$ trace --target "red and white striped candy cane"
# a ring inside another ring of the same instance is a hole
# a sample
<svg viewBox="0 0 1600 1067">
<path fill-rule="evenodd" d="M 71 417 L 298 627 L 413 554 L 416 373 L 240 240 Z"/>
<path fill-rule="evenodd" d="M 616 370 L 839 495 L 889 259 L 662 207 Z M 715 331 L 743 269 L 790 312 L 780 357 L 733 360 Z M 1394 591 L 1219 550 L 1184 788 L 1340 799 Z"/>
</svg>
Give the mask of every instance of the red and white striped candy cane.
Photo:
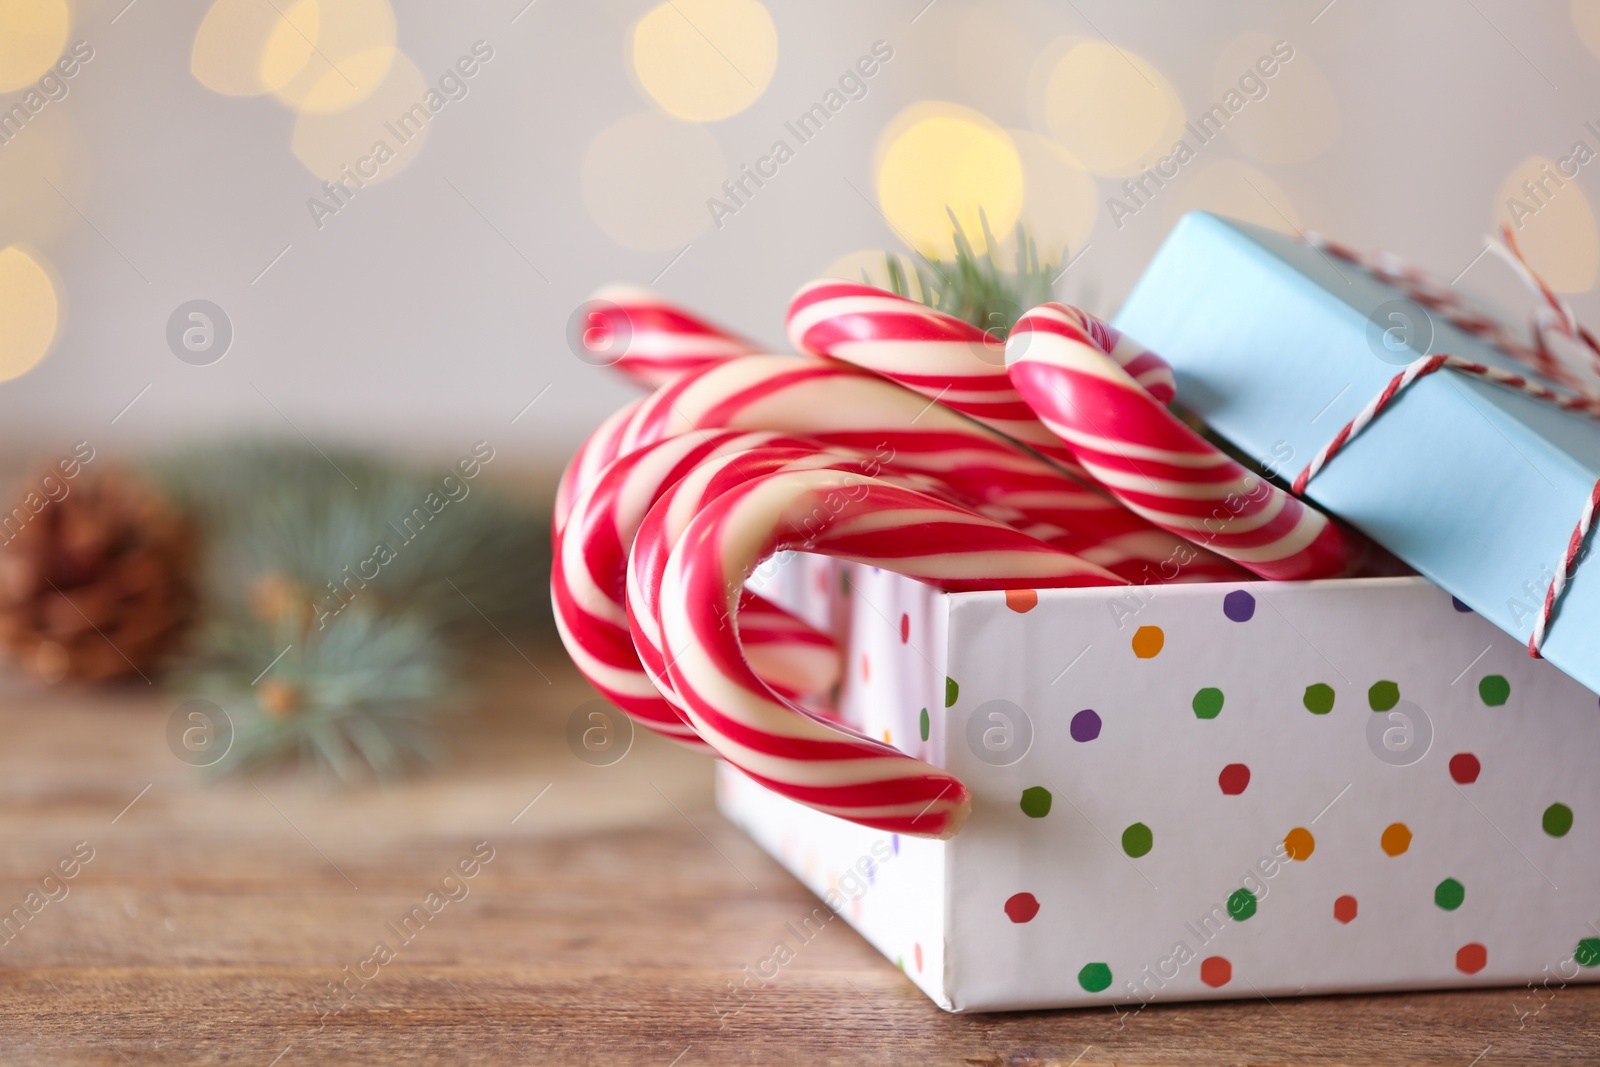
<svg viewBox="0 0 1600 1067">
<path fill-rule="evenodd" d="M 639 606 L 653 604 L 670 547 L 699 509 L 722 493 L 775 473 L 831 469 L 859 479 L 872 478 L 933 496 L 950 505 L 965 509 L 961 501 L 952 499 L 946 487 L 928 479 L 887 472 L 878 458 L 830 448 L 805 439 L 753 434 L 726 434 L 715 458 L 707 458 L 682 476 L 661 478 L 655 484 L 654 499 L 672 499 L 672 505 L 658 513 L 652 534 L 634 533 L 624 596 L 633 646 L 640 668 L 669 704 L 679 706 L 664 675 L 665 660 L 653 610 Z M 801 647 L 787 647 L 783 640 L 798 627 L 774 618 L 780 611 L 767 605 L 766 613 L 753 619 L 746 613 L 752 605 L 761 605 L 761 599 L 746 591 L 741 602 L 740 629 L 750 660 L 764 681 L 781 680 L 773 689 L 786 697 L 820 693 L 837 678 L 837 659 L 825 665 L 814 664 L 816 638 L 807 637 Z M 618 461 L 615 468 L 624 469 L 635 456 L 647 455 L 660 446 L 650 446 Z M 757 445 L 745 451 L 731 451 L 743 438 Z M 641 501 L 648 490 L 629 493 Z M 671 437 L 663 446 L 681 440 Z M 645 489 L 646 473 L 638 489 Z"/>
<path fill-rule="evenodd" d="M 605 697 L 645 726 L 688 744 L 698 740 L 646 672 L 631 635 L 625 601 L 628 555 L 641 522 L 651 506 L 670 487 L 713 456 L 789 441 L 771 433 L 722 432 L 681 435 L 636 451 L 612 463 L 576 501 L 566 527 L 556 535 L 552 577 L 552 598 L 557 628 L 576 666 Z M 831 638 L 750 592 L 741 604 L 742 634 L 753 665 L 765 682 L 788 697 L 826 692 L 838 679 L 839 651 Z M 813 454 L 816 446 L 789 447 L 785 455 Z"/>
<path fill-rule="evenodd" d="M 565 525 L 575 500 L 621 452 L 621 441 L 634 416 L 647 398 L 638 398 L 606 417 L 585 440 L 569 461 L 557 486 L 554 505 L 553 528 L 557 535 Z"/>
<path fill-rule="evenodd" d="M 647 289 L 629 286 L 609 286 L 596 291 L 575 317 L 573 343 L 583 357 L 600 365 L 609 366 L 652 389 L 699 367 L 762 351 L 762 347 L 715 325 L 663 299 Z"/>
<path fill-rule="evenodd" d="M 1223 555 L 1265 578 L 1283 580 L 1331 577 L 1349 573 L 1361 557 L 1355 543 L 1325 515 L 1253 474 L 1183 424 L 1102 351 L 1091 333 L 1067 328 L 1054 312 L 1036 319 L 1031 312 L 1019 320 L 1008 341 L 1009 372 L 1016 387 L 1048 427 L 1068 445 L 1093 475 L 1126 505 L 1156 525 Z"/>
<path fill-rule="evenodd" d="M 972 418 L 1045 455 L 1077 475 L 1085 473 L 1073 453 L 1043 425 L 1012 384 L 1006 372 L 1005 347 L 999 336 L 922 304 L 867 285 L 826 279 L 804 285 L 791 302 L 786 323 L 789 340 L 801 351 L 837 359 L 868 369 Z M 1175 391 L 1172 369 L 1161 359 L 1091 315 L 1061 305 L 1048 304 L 1036 310 L 1036 328 L 1047 328 L 1049 317 L 1058 316 L 1076 330 L 1091 332 L 1098 344 L 1157 398 L 1169 402 Z"/>
<path fill-rule="evenodd" d="M 825 444 L 879 456 L 897 472 L 936 478 L 964 500 L 1001 511 L 989 512 L 1015 525 L 1038 524 L 1037 534 L 1058 547 L 1095 562 L 1132 581 L 1150 581 L 1149 570 L 1167 563 L 1181 543 L 1125 509 L 1105 492 L 1081 484 L 1006 437 L 876 375 L 829 360 L 762 355 L 747 357 L 691 373 L 661 388 L 637 409 L 617 446 L 621 453 L 673 434 L 712 429 L 768 429 L 812 437 Z M 1215 555 L 1191 546 L 1192 572 L 1184 577 L 1238 578 L 1238 572 Z"/>
<path fill-rule="evenodd" d="M 970 810 L 970 793 L 956 777 L 776 696 L 753 672 L 739 645 L 737 616 L 742 585 L 762 559 L 786 548 L 802 548 L 897 571 L 949 590 L 1121 584 L 1114 576 L 1001 524 L 921 493 L 847 471 L 791 470 L 743 481 L 706 502 L 695 499 L 693 514 L 668 554 L 655 592 L 637 582 L 641 558 L 662 553 L 670 528 L 666 515 L 688 505 L 669 496 L 656 503 L 640 531 L 630 569 L 630 609 L 634 616 L 653 611 L 658 623 L 667 679 L 698 734 L 728 761 L 767 788 L 817 809 L 879 830 L 938 837 L 953 836 Z"/>
</svg>

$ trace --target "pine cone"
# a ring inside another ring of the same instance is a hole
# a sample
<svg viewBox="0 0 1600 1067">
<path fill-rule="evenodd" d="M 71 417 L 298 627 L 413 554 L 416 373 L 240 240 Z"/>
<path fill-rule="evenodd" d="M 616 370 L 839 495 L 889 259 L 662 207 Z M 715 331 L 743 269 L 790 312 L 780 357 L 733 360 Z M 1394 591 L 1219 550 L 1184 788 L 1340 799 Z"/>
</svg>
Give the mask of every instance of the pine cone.
<svg viewBox="0 0 1600 1067">
<path fill-rule="evenodd" d="M 25 482 L 11 511 L 0 515 L 0 643 L 28 673 L 52 683 L 66 679 L 100 681 L 149 672 L 173 646 L 197 603 L 192 568 L 196 539 L 191 525 L 144 482 L 126 470 L 112 468 L 65 481 L 54 473 Z M 41 489 L 66 487 L 66 495 L 50 500 Z"/>
</svg>

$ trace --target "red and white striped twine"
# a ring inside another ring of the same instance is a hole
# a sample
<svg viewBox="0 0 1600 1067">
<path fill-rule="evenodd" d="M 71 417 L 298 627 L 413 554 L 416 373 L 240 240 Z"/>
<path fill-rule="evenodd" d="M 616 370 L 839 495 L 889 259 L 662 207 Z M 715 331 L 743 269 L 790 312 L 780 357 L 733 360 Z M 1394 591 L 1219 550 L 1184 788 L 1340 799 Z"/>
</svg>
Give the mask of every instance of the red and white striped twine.
<svg viewBox="0 0 1600 1067">
<path fill-rule="evenodd" d="M 1436 310 L 1463 331 L 1481 338 L 1541 375 L 1573 388 L 1577 393 L 1560 392 L 1516 374 L 1451 355 L 1437 354 L 1419 358 L 1397 375 L 1313 457 L 1292 483 L 1295 495 L 1303 495 L 1308 482 L 1402 392 L 1418 380 L 1443 369 L 1474 376 L 1568 411 L 1600 420 L 1600 396 L 1547 344 L 1546 331 L 1558 333 L 1579 343 L 1591 356 L 1590 372 L 1600 369 L 1600 343 L 1578 322 L 1572 310 L 1526 263 L 1509 227 L 1501 227 L 1502 242 L 1489 241 L 1488 247 L 1511 264 L 1521 278 L 1540 294 L 1546 304 L 1533 315 L 1533 345 L 1523 342 L 1498 320 L 1474 310 L 1449 286 L 1442 286 L 1423 271 L 1386 252 L 1362 254 L 1313 232 L 1301 235 L 1308 244 L 1365 269 L 1425 307 Z M 1538 659 L 1559 602 L 1578 564 L 1600 503 L 1600 483 L 1597 479 L 1565 547 L 1534 623 L 1528 646 L 1530 656 Z"/>
</svg>

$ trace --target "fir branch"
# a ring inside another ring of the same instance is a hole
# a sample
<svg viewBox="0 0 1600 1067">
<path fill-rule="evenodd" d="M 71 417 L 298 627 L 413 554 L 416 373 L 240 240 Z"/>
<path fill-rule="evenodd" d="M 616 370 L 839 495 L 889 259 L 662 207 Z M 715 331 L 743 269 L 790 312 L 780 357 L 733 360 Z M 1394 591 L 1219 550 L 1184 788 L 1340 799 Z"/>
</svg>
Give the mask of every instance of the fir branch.
<svg viewBox="0 0 1600 1067">
<path fill-rule="evenodd" d="M 436 632 L 420 618 L 360 611 L 321 631 L 285 614 L 271 620 L 224 616 L 212 620 L 202 635 L 197 653 L 176 681 L 181 688 L 211 698 L 227 711 L 235 733 L 231 750 L 213 771 L 256 771 L 287 763 L 348 781 L 365 774 L 389 781 L 412 766 L 437 759 L 436 726 L 450 682 L 450 664 Z"/>
<path fill-rule="evenodd" d="M 952 259 L 936 259 L 918 254 L 921 261 L 914 264 L 914 273 L 908 276 L 895 255 L 886 256 L 885 271 L 891 293 L 920 302 L 975 326 L 1002 341 L 1024 312 L 1053 298 L 1052 281 L 1067 253 L 1054 263 L 1041 262 L 1037 244 L 1019 221 L 1014 236 L 1016 258 L 1013 270 L 1003 270 L 996 259 L 997 241 L 981 208 L 978 214 L 986 251 L 978 254 L 954 212 L 947 207 L 956 252 Z"/>
<path fill-rule="evenodd" d="M 525 631 L 547 617 L 548 527 L 537 509 L 517 506 L 453 467 L 418 472 L 362 453 L 323 454 L 307 447 L 257 443 L 183 451 L 155 465 L 156 478 L 200 526 L 205 550 L 202 565 L 205 619 L 178 674 L 178 686 L 211 696 L 228 709 L 236 730 L 232 751 L 220 769 L 252 770 L 290 762 L 346 780 L 368 774 L 387 779 L 436 755 L 437 718 L 450 708 L 445 695 L 460 688 L 459 663 L 494 628 Z"/>
</svg>

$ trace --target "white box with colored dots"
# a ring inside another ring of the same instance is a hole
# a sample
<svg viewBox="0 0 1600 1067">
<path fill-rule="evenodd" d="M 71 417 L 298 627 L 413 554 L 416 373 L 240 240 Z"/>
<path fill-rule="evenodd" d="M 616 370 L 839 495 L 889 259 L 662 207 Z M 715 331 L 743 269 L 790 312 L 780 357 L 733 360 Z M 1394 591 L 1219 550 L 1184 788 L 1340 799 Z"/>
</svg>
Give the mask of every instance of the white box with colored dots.
<svg viewBox="0 0 1600 1067">
<path fill-rule="evenodd" d="M 857 827 L 777 797 L 725 766 L 719 776 L 720 807 L 945 1008 L 965 1012 L 1199 999 L 1542 983 L 1547 988 L 1600 978 L 1600 700 L 1423 578 L 946 594 L 884 571 L 796 555 L 767 575 L 762 591 L 838 635 L 849 661 L 839 706 L 852 725 L 960 776 L 975 796 L 967 826 L 948 843 L 905 838 Z"/>
</svg>

